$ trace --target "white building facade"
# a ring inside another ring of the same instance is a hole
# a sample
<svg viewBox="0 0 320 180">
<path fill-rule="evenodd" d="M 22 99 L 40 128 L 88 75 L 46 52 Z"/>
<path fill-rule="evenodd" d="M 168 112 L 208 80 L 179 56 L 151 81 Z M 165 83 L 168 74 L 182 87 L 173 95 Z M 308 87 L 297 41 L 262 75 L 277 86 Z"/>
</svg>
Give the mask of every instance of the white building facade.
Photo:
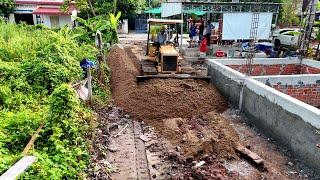
<svg viewBox="0 0 320 180">
<path fill-rule="evenodd" d="M 72 27 L 74 23 L 71 18 L 71 14 L 75 9 L 75 4 L 73 3 L 69 4 L 68 12 L 65 12 L 60 9 L 64 2 L 63 0 L 16 0 L 16 7 L 13 12 L 9 17 L 9 22 L 16 23 L 24 22 L 31 25 L 43 24 L 45 26 L 51 28 L 59 28 L 65 26 Z"/>
</svg>

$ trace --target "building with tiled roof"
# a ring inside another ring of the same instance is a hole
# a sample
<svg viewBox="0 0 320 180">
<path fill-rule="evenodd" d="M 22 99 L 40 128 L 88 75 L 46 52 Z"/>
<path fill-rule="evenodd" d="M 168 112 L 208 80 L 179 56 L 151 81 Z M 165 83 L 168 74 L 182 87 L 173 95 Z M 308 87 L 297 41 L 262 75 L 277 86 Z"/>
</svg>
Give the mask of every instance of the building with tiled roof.
<svg viewBox="0 0 320 180">
<path fill-rule="evenodd" d="M 70 3 L 67 11 L 63 11 L 60 7 L 64 4 L 64 0 L 16 0 L 16 6 L 13 13 L 9 17 L 9 21 L 17 23 L 24 22 L 31 25 L 42 24 L 47 27 L 52 28 L 57 28 L 62 27 L 66 25 L 72 28 L 73 22 L 70 16 L 75 9 L 75 3 Z"/>
</svg>

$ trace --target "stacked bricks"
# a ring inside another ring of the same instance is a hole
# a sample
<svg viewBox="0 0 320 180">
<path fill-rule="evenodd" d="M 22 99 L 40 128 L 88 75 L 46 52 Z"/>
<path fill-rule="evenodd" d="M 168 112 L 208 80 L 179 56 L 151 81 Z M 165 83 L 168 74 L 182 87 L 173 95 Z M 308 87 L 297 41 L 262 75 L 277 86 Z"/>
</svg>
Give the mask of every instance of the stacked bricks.
<svg viewBox="0 0 320 180">
<path fill-rule="evenodd" d="M 254 76 L 273 75 L 285 75 L 304 74 L 320 74 L 320 69 L 304 65 L 294 64 L 277 64 L 269 65 L 256 64 L 252 65 L 252 70 L 251 75 Z M 227 66 L 242 73 L 246 74 L 248 70 L 248 66 L 244 64 L 245 65 L 229 65 Z"/>
<path fill-rule="evenodd" d="M 273 88 L 277 89 L 279 91 L 297 99 L 315 107 L 316 107 L 320 108 L 320 81 L 319 83 L 313 84 L 305 84 L 301 83 L 296 85 L 281 85 L 281 83 L 276 84 L 278 85 L 273 85 Z"/>
<path fill-rule="evenodd" d="M 304 65 L 303 64 L 302 69 L 303 74 L 320 74 L 320 69 L 317 68 Z"/>
</svg>

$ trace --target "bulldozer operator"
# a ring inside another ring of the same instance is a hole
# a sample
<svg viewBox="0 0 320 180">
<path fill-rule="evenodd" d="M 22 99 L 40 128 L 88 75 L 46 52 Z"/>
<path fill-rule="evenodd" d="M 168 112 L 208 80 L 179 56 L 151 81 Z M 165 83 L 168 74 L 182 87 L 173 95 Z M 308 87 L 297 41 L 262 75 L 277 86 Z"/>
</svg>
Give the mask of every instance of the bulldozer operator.
<svg viewBox="0 0 320 180">
<path fill-rule="evenodd" d="M 157 39 L 155 43 L 156 48 L 157 46 L 157 51 L 159 50 L 160 46 L 166 44 L 167 38 L 166 27 L 164 26 L 162 26 L 160 31 L 157 35 Z"/>
</svg>

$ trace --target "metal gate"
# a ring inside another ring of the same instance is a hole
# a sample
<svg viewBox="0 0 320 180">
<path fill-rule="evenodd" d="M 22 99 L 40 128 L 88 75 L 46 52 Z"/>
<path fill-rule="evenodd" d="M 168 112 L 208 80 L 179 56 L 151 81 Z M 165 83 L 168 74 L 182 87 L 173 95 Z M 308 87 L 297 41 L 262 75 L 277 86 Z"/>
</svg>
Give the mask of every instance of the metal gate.
<svg viewBox="0 0 320 180">
<path fill-rule="evenodd" d="M 145 18 L 136 18 L 135 21 L 135 30 L 139 32 L 146 32 L 147 30 L 147 19 Z"/>
</svg>

